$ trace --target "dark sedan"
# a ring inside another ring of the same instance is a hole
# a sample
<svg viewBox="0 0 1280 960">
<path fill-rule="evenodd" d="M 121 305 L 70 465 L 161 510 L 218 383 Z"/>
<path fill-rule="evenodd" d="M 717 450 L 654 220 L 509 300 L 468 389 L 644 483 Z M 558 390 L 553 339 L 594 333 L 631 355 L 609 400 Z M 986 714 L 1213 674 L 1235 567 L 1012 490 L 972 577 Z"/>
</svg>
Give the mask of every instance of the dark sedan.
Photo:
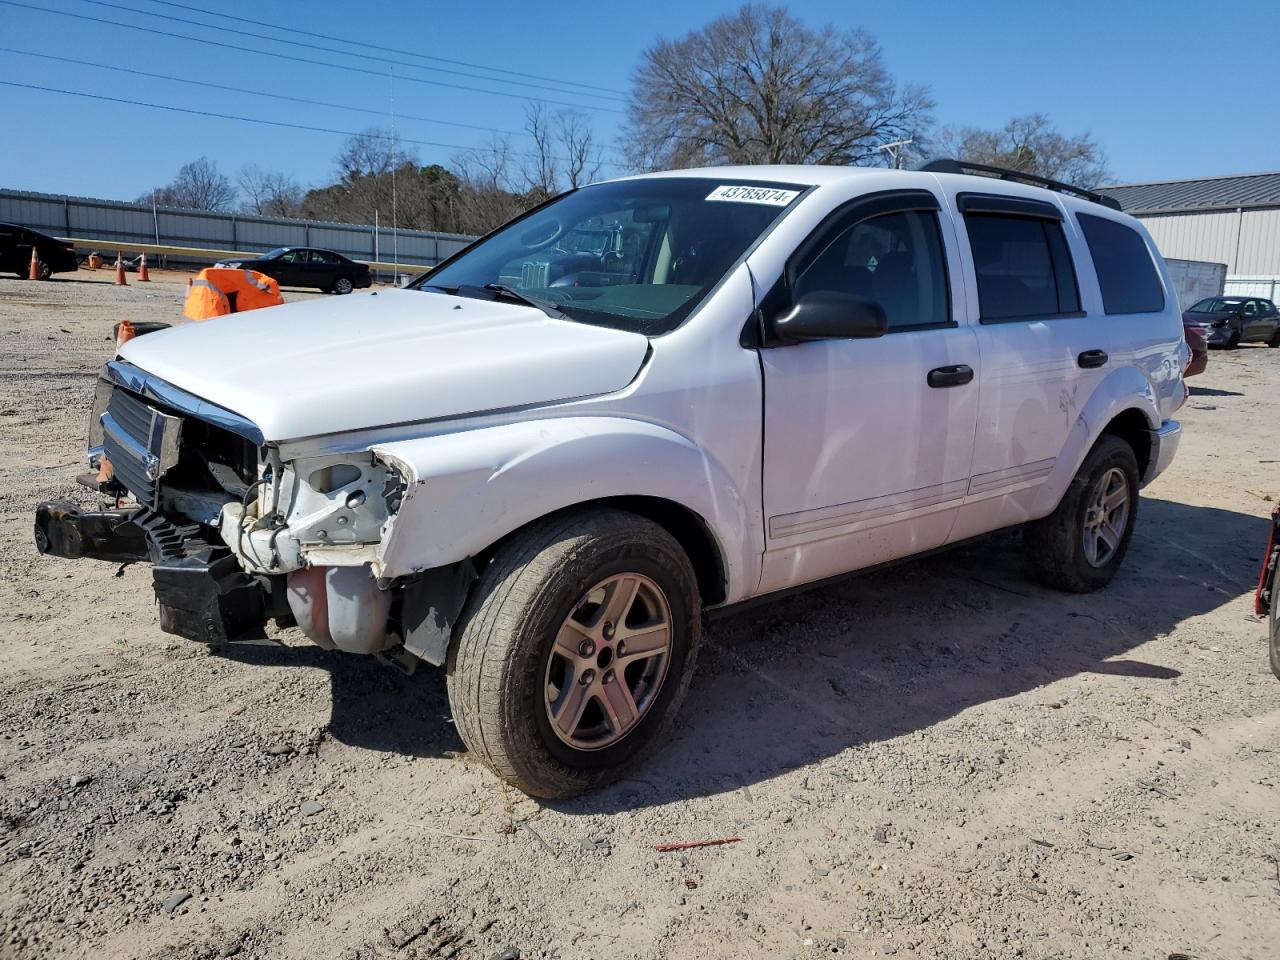
<svg viewBox="0 0 1280 960">
<path fill-rule="evenodd" d="M 71 272 L 78 269 L 78 262 L 73 245 L 69 242 L 56 239 L 22 226 L 0 222 L 0 272 L 16 274 L 21 279 L 28 278 L 33 244 L 36 250 L 39 279 L 46 280 L 54 273 Z"/>
<path fill-rule="evenodd" d="M 1262 342 L 1280 348 L 1280 314 L 1272 300 L 1243 296 L 1218 296 L 1201 300 L 1183 313 L 1184 324 L 1195 324 L 1201 327 L 1210 346 L 1218 346 L 1230 349 L 1247 342 Z"/>
<path fill-rule="evenodd" d="M 370 287 L 372 280 L 368 266 L 331 251 L 311 248 L 280 247 L 254 258 L 230 259 L 218 262 L 215 266 L 250 269 L 273 278 L 283 287 L 306 287 L 339 294 L 349 294 L 353 289 Z"/>
</svg>

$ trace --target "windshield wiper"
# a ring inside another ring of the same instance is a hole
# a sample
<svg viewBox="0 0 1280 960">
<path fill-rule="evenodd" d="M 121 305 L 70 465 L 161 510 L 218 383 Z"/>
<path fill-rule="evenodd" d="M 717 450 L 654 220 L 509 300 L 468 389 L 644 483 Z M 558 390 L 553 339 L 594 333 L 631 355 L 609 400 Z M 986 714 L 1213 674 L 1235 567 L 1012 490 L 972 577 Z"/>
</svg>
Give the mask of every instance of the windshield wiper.
<svg viewBox="0 0 1280 960">
<path fill-rule="evenodd" d="M 504 284 L 489 283 L 484 285 L 484 289 L 503 295 L 522 303 L 540 310 L 552 319 L 567 319 L 565 315 L 554 302 L 531 296 Z"/>
</svg>

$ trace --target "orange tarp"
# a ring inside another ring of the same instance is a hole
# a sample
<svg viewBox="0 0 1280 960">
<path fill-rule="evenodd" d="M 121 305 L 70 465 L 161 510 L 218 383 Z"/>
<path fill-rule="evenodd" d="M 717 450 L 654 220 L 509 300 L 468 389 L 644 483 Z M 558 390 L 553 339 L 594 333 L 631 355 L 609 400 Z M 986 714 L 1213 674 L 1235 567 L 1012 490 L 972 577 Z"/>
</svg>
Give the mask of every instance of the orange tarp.
<svg viewBox="0 0 1280 960">
<path fill-rule="evenodd" d="M 203 320 L 226 314 L 282 304 L 284 301 L 280 294 L 277 281 L 260 273 L 246 269 L 220 268 L 204 268 L 191 283 L 182 314 L 189 320 Z"/>
</svg>

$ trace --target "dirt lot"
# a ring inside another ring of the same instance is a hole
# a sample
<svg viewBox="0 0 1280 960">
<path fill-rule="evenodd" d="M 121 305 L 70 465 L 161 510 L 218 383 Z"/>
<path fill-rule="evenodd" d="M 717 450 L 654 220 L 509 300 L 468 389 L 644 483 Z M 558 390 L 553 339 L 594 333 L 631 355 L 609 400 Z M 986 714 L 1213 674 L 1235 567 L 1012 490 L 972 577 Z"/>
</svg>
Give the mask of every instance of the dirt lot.
<svg viewBox="0 0 1280 960">
<path fill-rule="evenodd" d="M 1280 492 L 1280 352 L 1259 347 L 1214 354 L 1183 414 L 1186 438 L 1175 466 L 1146 491 L 1130 558 L 1114 585 L 1093 597 L 1059 596 L 1029 582 L 1011 536 L 713 622 L 677 740 L 631 780 L 585 800 L 545 807 L 508 791 L 461 752 L 438 671 L 403 677 L 372 661 L 316 649 L 289 631 L 276 643 L 210 651 L 159 632 L 147 568 L 41 559 L 31 544 L 32 506 L 44 498 L 91 499 L 75 485 L 95 370 L 108 355 L 113 321 L 172 319 L 184 289 L 179 281 L 117 287 L 80 278 L 35 285 L 0 278 L 0 623 L 0 957 L 482 958 L 1009 957 L 1274 958 L 1280 956 L 1280 685 L 1265 667 L 1264 630 L 1249 601 L 1272 499 Z M 654 853 L 652 843 L 729 836 L 742 842 L 684 853 Z"/>
</svg>

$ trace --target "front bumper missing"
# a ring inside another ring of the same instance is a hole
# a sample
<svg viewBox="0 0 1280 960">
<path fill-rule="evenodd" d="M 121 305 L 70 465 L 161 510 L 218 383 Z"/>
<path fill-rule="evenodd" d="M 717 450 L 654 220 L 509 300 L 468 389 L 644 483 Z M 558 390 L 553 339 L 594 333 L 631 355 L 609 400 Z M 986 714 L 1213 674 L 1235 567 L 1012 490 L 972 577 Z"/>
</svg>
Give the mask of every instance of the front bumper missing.
<svg viewBox="0 0 1280 960">
<path fill-rule="evenodd" d="M 37 505 L 34 542 L 42 554 L 74 559 L 89 558 L 119 563 L 153 561 L 153 580 L 163 631 L 207 644 L 227 643 L 259 630 L 268 616 L 279 613 L 272 605 L 272 593 L 259 578 L 247 576 L 226 547 L 174 542 L 174 528 L 146 509 L 85 511 L 70 503 L 48 502 Z"/>
</svg>

